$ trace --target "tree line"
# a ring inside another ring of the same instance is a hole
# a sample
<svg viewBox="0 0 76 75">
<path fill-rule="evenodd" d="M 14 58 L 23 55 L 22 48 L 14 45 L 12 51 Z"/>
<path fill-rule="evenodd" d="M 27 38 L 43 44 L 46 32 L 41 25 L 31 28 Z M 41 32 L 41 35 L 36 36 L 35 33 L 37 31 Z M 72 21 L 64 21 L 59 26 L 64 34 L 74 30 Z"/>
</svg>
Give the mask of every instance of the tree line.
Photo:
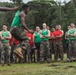
<svg viewBox="0 0 76 75">
<path fill-rule="evenodd" d="M 76 1 L 74 0 L 69 1 L 68 3 L 64 2 L 64 3 L 53 1 L 55 0 L 33 0 L 27 3 L 28 4 L 30 8 L 30 12 L 27 14 L 26 21 L 27 26 L 31 28 L 29 29 L 35 29 L 36 26 L 38 26 L 42 27 L 42 23 L 45 22 L 46 22 L 48 26 L 53 27 L 58 24 L 59 24 L 61 25 L 63 30 L 65 31 L 67 30 L 67 26 L 72 22 L 76 23 L 76 4 L 75 6 Z M 3 24 L 5 24 L 9 26 L 10 27 L 12 20 L 16 11 L 11 12 L 13 11 L 5 12 L 0 11 L 0 26 L 1 28 Z M 1 3 L 0 2 L 0 6 L 4 6 L 13 7 L 17 5 L 19 6 L 19 8 L 23 5 L 23 1 L 21 0 L 10 0 L 14 3 L 7 3 L 9 2 Z"/>
</svg>

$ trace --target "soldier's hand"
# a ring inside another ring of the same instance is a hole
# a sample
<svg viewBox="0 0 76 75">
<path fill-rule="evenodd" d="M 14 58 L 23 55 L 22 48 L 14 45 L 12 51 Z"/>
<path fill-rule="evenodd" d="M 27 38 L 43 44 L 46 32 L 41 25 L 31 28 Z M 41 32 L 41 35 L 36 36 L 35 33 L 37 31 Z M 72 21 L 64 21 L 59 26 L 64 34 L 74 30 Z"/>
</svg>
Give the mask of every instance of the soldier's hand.
<svg viewBox="0 0 76 75">
<path fill-rule="evenodd" d="M 33 30 L 29 30 L 29 32 L 33 34 L 35 32 Z"/>
<path fill-rule="evenodd" d="M 5 40 L 5 38 L 3 37 L 0 39 Z"/>
<path fill-rule="evenodd" d="M 34 44 L 34 48 L 36 48 L 36 46 Z"/>
<path fill-rule="evenodd" d="M 16 6 L 12 9 L 15 10 L 16 10 L 20 7 Z"/>
</svg>

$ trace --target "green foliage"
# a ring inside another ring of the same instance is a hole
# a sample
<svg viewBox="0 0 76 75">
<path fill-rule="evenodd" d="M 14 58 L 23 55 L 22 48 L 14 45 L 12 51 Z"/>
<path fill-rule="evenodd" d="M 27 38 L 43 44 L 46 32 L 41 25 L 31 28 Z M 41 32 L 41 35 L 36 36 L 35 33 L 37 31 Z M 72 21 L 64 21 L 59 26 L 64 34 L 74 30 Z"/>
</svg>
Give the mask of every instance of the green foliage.
<svg viewBox="0 0 76 75">
<path fill-rule="evenodd" d="M 2 27 L 4 24 L 8 26 L 9 29 L 14 15 L 15 11 L 10 11 L 4 12 L 0 11 L 0 30 L 2 30 Z M 0 3 L 1 8 L 2 7 L 6 7 L 4 6 L 9 7 L 14 7 L 14 4 L 13 3 L 9 3 L 5 2 L 6 3 Z"/>
<path fill-rule="evenodd" d="M 31 0 L 33 1 L 40 2 L 47 3 L 45 2 L 55 1 L 53 0 Z"/>
<path fill-rule="evenodd" d="M 65 2 L 64 5 L 60 5 L 61 3 L 53 1 L 50 0 L 50 3 L 44 3 L 47 1 L 45 0 L 35 0 L 33 1 L 28 3 L 29 7 L 30 5 L 30 10 L 31 14 L 33 17 L 33 19 L 32 18 L 30 23 L 30 20 L 30 19 L 27 21 L 31 24 L 30 25 L 34 24 L 33 27 L 34 25 L 33 29 L 34 28 L 36 27 L 35 26 L 39 25 L 41 27 L 43 22 L 46 22 L 48 26 L 52 27 L 53 26 L 58 25 L 56 24 L 61 24 L 63 30 L 66 31 L 67 30 L 67 26 L 72 22 L 76 23 L 75 19 L 76 21 L 76 9 L 74 5 L 71 1 L 68 3 Z M 45 2 L 41 2 L 41 1 L 45 1 Z M 33 23 L 31 23 L 31 22 L 35 22 Z M 30 18 L 31 18 L 30 16 L 29 19 Z M 32 20 L 34 19 L 34 21 Z"/>
<path fill-rule="evenodd" d="M 57 25 L 57 24 L 61 24 L 63 30 L 66 31 L 67 30 L 67 26 L 72 22 L 76 23 L 75 19 L 76 21 L 76 12 L 75 1 L 73 0 L 67 3 L 65 2 L 62 6 L 61 3 L 57 2 L 56 2 L 53 0 L 33 0 L 33 1 L 26 3 L 29 5 L 30 9 L 30 10 L 26 17 L 26 22 L 27 26 L 31 29 L 35 29 L 36 26 L 38 26 L 42 27 L 42 23 L 44 22 L 48 23 L 46 24 L 51 27 Z M 15 11 L 4 12 L 0 11 L 0 26 L 1 28 L 3 24 L 5 24 L 9 26 L 10 28 L 11 23 L 15 13 Z M 15 3 L 0 3 L 0 7 L 1 6 L 13 7 L 17 5 L 15 4 L 19 4 L 20 6 L 24 5 L 22 3 L 22 0 L 20 0 L 20 4 L 19 2 L 16 1 L 18 0 L 11 0 Z"/>
<path fill-rule="evenodd" d="M 17 5 L 17 6 L 21 6 L 21 5 L 23 2 L 23 0 L 9 0 L 11 1 Z"/>
<path fill-rule="evenodd" d="M 19 3 L 19 4 L 23 2 L 23 0 L 9 0 L 15 3 Z"/>
</svg>

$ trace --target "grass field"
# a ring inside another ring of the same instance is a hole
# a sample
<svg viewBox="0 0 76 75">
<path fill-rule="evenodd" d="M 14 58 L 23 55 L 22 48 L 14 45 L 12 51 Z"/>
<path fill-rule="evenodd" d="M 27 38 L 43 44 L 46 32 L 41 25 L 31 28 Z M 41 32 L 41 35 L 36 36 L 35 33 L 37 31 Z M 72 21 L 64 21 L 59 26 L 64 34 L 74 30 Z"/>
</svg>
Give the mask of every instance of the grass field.
<svg viewBox="0 0 76 75">
<path fill-rule="evenodd" d="M 51 62 L 50 64 L 46 63 L 42 64 L 37 63 L 36 65 L 36 63 L 28 64 L 29 63 L 21 64 L 12 64 L 12 66 L 8 66 L 6 65 L 2 67 L 1 65 L 0 68 L 0 75 L 76 75 L 76 62 L 69 62 L 71 63 L 67 62 L 69 63 L 65 62 Z"/>
</svg>

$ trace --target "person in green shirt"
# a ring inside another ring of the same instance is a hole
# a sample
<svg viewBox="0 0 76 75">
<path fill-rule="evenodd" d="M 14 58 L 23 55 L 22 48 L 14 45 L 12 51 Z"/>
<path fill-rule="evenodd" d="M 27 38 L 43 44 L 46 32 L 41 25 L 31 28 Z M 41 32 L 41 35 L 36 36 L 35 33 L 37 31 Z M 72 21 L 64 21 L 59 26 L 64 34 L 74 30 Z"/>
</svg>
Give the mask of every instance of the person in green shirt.
<svg viewBox="0 0 76 75">
<path fill-rule="evenodd" d="M 5 25 L 3 25 L 3 29 L 0 34 L 1 40 L 1 63 L 3 67 L 4 65 L 5 61 L 4 63 L 5 59 L 5 55 L 6 55 L 6 57 L 7 65 L 10 66 L 10 51 L 11 51 L 9 43 L 9 39 L 11 39 L 11 33 L 7 30 L 7 26 Z M 5 53 L 6 53 L 7 54 L 5 54 Z"/>
<path fill-rule="evenodd" d="M 68 31 L 66 31 L 65 36 L 66 43 L 67 53 L 67 61 L 69 61 L 69 39 L 68 32 L 71 28 L 72 27 L 68 26 Z"/>
<path fill-rule="evenodd" d="M 29 48 L 30 49 L 29 39 L 26 34 L 24 36 L 23 33 L 24 31 L 23 31 L 24 29 L 27 30 L 28 32 L 33 33 L 28 28 L 26 24 L 25 19 L 28 12 L 29 12 L 29 6 L 27 4 L 24 4 L 21 8 L 21 9 L 16 12 L 15 16 L 12 22 L 10 31 L 13 37 L 20 42 L 20 46 L 19 46 L 23 50 L 24 47 L 26 49 L 27 48 L 27 45 L 28 45 Z M 31 63 L 31 60 L 28 61 L 29 63 Z M 20 57 L 21 59 L 23 58 Z M 26 44 L 28 44 L 26 45 Z M 18 55 L 19 56 L 19 54 Z M 31 59 L 29 58 L 29 59 Z M 28 42 L 27 42 L 28 41 Z M 26 47 L 26 48 L 25 47 Z M 30 51 L 30 50 L 29 50 Z M 22 53 L 23 54 L 23 53 Z"/>
<path fill-rule="evenodd" d="M 40 45 L 40 62 L 43 63 L 45 61 L 45 58 L 46 58 L 47 62 L 50 63 L 51 60 L 51 58 L 50 58 L 51 55 L 50 55 L 50 43 L 49 43 L 49 38 L 50 38 L 50 30 L 47 29 L 47 26 L 46 23 L 43 23 L 43 30 L 41 31 L 41 45 Z M 44 57 L 46 57 L 44 58 Z"/>
<path fill-rule="evenodd" d="M 27 27 L 25 22 L 25 17 L 26 17 L 26 15 L 29 12 L 29 6 L 27 4 L 24 4 L 20 10 L 17 11 L 11 25 L 11 30 L 10 30 L 12 35 L 16 39 L 19 40 L 21 42 L 27 39 L 28 39 L 26 36 L 22 36 L 22 34 L 23 32 L 22 31 L 23 29 L 26 29 L 27 31 L 31 33 L 31 31 Z M 22 29 L 22 28 L 24 28 Z"/>
<path fill-rule="evenodd" d="M 36 30 L 33 35 L 33 42 L 35 50 L 35 62 L 37 63 L 39 61 L 40 57 L 40 47 L 41 39 L 40 34 L 41 36 L 40 31 L 40 29 L 37 25 Z"/>
<path fill-rule="evenodd" d="M 76 31 L 75 24 L 73 23 L 71 23 L 71 28 L 68 32 L 69 40 L 69 58 L 70 60 L 68 61 L 74 61 L 75 60 L 76 62 Z"/>
</svg>

